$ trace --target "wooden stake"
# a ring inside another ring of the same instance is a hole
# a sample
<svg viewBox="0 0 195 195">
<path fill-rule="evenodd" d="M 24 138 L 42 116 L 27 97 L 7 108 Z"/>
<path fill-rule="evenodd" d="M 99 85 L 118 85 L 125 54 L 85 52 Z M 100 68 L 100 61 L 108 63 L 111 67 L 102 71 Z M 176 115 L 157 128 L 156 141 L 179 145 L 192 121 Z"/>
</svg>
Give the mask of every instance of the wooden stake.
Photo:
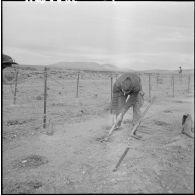
<svg viewBox="0 0 195 195">
<path fill-rule="evenodd" d="M 172 75 L 172 94 L 174 98 L 174 75 Z"/>
<path fill-rule="evenodd" d="M 46 128 L 46 105 L 47 91 L 47 69 L 45 66 L 44 71 L 44 113 L 43 124 L 43 128 Z"/>
<path fill-rule="evenodd" d="M 180 73 L 179 76 L 180 84 L 182 84 L 182 73 Z"/>
<path fill-rule="evenodd" d="M 14 97 L 14 104 L 16 104 L 16 99 L 17 87 L 18 73 L 17 69 L 15 73 L 16 74 L 15 83 Z"/>
<path fill-rule="evenodd" d="M 111 75 L 111 102 L 112 102 L 112 94 L 113 82 L 113 77 Z M 110 110 L 110 111 L 112 115 L 112 106 Z M 112 103 L 111 103 L 111 104 L 112 104 Z"/>
<path fill-rule="evenodd" d="M 113 77 L 111 75 L 111 101 L 112 99 L 112 94 L 113 82 Z"/>
<path fill-rule="evenodd" d="M 188 77 L 188 93 L 190 93 L 190 74 Z"/>
<path fill-rule="evenodd" d="M 159 75 L 157 73 L 156 78 L 156 83 L 158 87 L 159 78 Z"/>
<path fill-rule="evenodd" d="M 151 74 L 149 72 L 149 102 L 151 102 Z"/>
</svg>

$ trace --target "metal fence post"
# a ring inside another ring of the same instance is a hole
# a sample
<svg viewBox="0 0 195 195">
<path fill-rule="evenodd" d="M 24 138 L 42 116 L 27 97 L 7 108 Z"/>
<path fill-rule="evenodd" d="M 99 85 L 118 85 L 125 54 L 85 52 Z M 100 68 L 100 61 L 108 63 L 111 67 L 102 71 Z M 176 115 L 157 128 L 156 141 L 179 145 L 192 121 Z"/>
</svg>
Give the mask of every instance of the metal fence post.
<svg viewBox="0 0 195 195">
<path fill-rule="evenodd" d="M 43 128 L 46 128 L 46 105 L 47 91 L 47 69 L 45 66 L 44 71 L 44 113 L 43 124 Z"/>
<path fill-rule="evenodd" d="M 76 98 L 78 98 L 78 94 L 79 82 L 79 74 L 81 73 L 78 73 L 77 82 L 76 94 Z"/>
<path fill-rule="evenodd" d="M 16 104 L 16 99 L 17 87 L 18 73 L 17 69 L 16 72 L 15 84 L 14 97 L 14 104 Z"/>
</svg>

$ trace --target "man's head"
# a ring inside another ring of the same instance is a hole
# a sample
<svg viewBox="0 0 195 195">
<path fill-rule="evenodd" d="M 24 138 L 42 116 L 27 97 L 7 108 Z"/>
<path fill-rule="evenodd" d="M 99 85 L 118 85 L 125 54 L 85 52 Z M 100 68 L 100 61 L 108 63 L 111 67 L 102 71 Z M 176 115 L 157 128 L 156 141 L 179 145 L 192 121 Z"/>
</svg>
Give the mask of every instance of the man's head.
<svg viewBox="0 0 195 195">
<path fill-rule="evenodd" d="M 125 95 L 129 94 L 131 90 L 131 82 L 130 78 L 126 78 L 122 83 L 122 90 L 124 94 Z"/>
<path fill-rule="evenodd" d="M 122 83 L 123 88 L 125 91 L 129 90 L 131 86 L 131 82 L 130 78 L 126 78 Z"/>
</svg>

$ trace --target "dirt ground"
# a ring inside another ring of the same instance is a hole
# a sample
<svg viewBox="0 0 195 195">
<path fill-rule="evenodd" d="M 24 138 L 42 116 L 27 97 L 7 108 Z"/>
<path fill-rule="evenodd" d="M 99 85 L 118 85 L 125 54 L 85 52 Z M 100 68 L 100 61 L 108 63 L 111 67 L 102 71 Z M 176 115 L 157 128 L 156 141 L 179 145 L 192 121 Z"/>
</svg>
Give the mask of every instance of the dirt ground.
<svg viewBox="0 0 195 195">
<path fill-rule="evenodd" d="M 47 105 L 48 117 L 47 129 L 42 128 L 42 110 L 43 105 L 42 96 L 43 91 L 42 84 L 42 78 L 37 75 L 30 74 L 26 79 L 19 80 L 18 89 L 17 104 L 13 104 L 12 86 L 6 85 L 3 86 L 3 159 L 3 193 L 116 193 L 194 193 L 194 139 L 190 138 L 185 135 L 181 134 L 181 123 L 183 114 L 190 113 L 194 120 L 194 100 L 193 91 L 189 94 L 175 94 L 175 98 L 170 95 L 162 96 L 159 90 L 157 98 L 155 102 L 149 110 L 139 128 L 137 134 L 142 136 L 141 140 L 130 138 L 130 149 L 117 171 L 112 172 L 122 154 L 126 148 L 129 136 L 132 126 L 132 109 L 128 110 L 120 129 L 114 132 L 108 142 L 100 142 L 99 138 L 107 135 L 112 123 L 112 120 L 109 109 L 110 93 L 110 82 L 103 79 L 95 80 L 81 80 L 80 87 L 79 98 L 75 98 L 75 91 L 71 93 L 71 91 L 76 84 L 70 78 L 65 81 L 55 76 L 56 82 L 49 77 L 48 84 L 48 101 Z M 141 110 L 143 111 L 148 104 L 148 97 L 146 93 L 145 103 Z M 158 89 L 158 86 L 152 90 Z"/>
</svg>

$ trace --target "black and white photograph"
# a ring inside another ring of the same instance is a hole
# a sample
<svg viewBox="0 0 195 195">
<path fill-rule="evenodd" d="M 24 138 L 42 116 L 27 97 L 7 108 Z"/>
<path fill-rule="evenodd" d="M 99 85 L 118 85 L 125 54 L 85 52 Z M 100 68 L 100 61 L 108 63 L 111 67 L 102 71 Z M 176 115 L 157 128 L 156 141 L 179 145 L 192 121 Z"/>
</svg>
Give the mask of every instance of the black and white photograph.
<svg viewBox="0 0 195 195">
<path fill-rule="evenodd" d="M 194 194 L 194 12 L 194 1 L 115 1 L 35 0 L 7 1 L 3 0 L 1 4 L 1 194 L 142 194 Z"/>
</svg>

